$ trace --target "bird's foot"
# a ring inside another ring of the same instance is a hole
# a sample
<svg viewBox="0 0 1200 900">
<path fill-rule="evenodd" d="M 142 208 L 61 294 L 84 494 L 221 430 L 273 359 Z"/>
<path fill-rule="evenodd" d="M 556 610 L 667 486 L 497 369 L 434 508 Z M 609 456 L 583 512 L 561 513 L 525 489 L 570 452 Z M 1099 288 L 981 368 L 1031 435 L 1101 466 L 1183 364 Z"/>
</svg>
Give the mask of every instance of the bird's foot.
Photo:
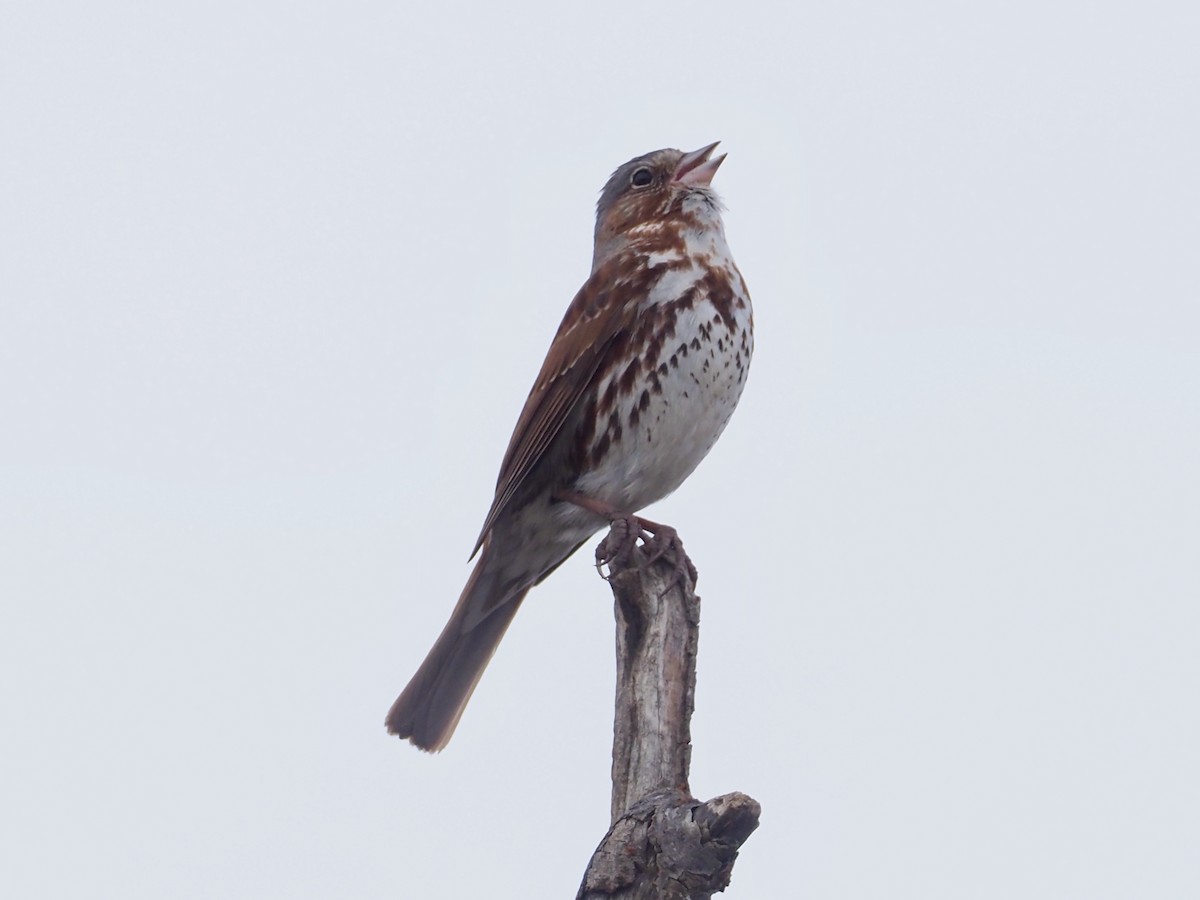
<svg viewBox="0 0 1200 900">
<path fill-rule="evenodd" d="M 653 522 L 636 515 L 619 511 L 600 500 L 565 490 L 554 495 L 555 500 L 569 502 L 610 521 L 610 531 L 596 549 L 596 568 L 604 580 L 611 580 L 616 573 L 634 564 L 643 569 L 662 559 L 673 565 L 673 575 L 663 592 L 678 584 L 688 590 L 693 589 L 698 576 L 697 570 L 685 551 L 677 531 L 672 527 Z M 644 552 L 640 554 L 636 553 L 640 541 Z"/>
<path fill-rule="evenodd" d="M 670 526 L 655 523 L 640 517 L 636 517 L 640 526 L 643 545 L 648 554 L 644 564 L 648 566 L 660 560 L 664 560 L 672 566 L 673 574 L 664 591 L 680 584 L 686 591 L 694 587 L 698 577 L 698 571 L 687 554 L 677 530 Z"/>
<path fill-rule="evenodd" d="M 597 570 L 603 579 L 610 580 L 618 572 L 633 565 L 643 566 L 648 564 L 646 555 L 639 557 L 636 553 L 639 541 L 648 549 L 655 536 L 643 527 L 641 518 L 633 515 L 613 515 L 609 516 L 610 530 L 597 547 L 595 557 Z"/>
</svg>

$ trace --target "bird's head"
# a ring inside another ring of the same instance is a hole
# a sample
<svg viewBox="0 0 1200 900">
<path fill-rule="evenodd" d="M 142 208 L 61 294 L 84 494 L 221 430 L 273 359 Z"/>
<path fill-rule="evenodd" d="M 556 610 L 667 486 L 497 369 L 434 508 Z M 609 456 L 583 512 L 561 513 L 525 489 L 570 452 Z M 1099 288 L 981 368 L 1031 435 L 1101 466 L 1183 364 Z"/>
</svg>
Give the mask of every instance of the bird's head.
<svg viewBox="0 0 1200 900">
<path fill-rule="evenodd" d="M 594 267 L 630 242 L 642 238 L 651 239 L 665 228 L 692 224 L 703 227 L 703 217 L 710 215 L 719 221 L 719 201 L 710 184 L 725 155 L 711 157 L 719 142 L 715 142 L 688 154 L 675 149 L 658 150 L 635 158 L 618 168 L 607 181 L 597 205 Z"/>
</svg>

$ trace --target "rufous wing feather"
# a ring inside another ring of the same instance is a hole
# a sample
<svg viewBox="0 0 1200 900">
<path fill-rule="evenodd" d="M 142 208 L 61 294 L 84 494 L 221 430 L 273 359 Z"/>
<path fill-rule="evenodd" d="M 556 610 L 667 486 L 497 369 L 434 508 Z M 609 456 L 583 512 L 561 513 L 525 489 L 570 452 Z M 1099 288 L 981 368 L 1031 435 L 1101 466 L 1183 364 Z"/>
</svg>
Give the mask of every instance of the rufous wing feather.
<svg viewBox="0 0 1200 900">
<path fill-rule="evenodd" d="M 492 526 L 523 482 L 546 452 L 594 377 L 607 348 L 620 333 L 631 326 L 637 314 L 637 295 L 631 301 L 629 287 L 610 267 L 600 267 L 589 279 L 575 296 L 558 330 L 516 425 L 500 469 L 495 495 L 472 555 L 478 552 Z"/>
</svg>

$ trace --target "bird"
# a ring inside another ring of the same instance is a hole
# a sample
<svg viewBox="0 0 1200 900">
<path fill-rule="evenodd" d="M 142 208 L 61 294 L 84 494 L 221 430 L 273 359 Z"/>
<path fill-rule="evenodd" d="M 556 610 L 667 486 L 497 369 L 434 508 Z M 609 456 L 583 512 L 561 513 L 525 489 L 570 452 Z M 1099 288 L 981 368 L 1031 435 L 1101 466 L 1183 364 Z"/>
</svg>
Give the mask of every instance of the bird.
<svg viewBox="0 0 1200 900">
<path fill-rule="evenodd" d="M 710 183 L 728 154 L 713 156 L 719 141 L 688 153 L 668 148 L 640 155 L 614 170 L 597 202 L 591 273 L 569 305 L 517 421 L 501 465 L 493 499 L 472 554 L 477 561 L 442 633 L 385 718 L 387 731 L 430 753 L 445 749 L 483 673 L 528 592 L 606 525 L 617 526 L 655 548 L 656 554 L 682 552 L 673 529 L 637 517 L 636 512 L 674 492 L 706 456 L 724 430 L 742 394 L 753 350 L 753 313 L 749 293 L 727 245 L 721 212 L 725 209 Z"/>
</svg>

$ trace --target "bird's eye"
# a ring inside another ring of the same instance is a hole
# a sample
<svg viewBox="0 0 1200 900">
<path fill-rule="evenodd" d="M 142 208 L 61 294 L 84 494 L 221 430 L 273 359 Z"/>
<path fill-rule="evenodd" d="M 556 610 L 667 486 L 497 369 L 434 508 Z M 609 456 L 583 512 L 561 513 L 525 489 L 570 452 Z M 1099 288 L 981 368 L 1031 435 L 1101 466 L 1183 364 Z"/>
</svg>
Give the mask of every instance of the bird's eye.
<svg viewBox="0 0 1200 900">
<path fill-rule="evenodd" d="M 631 177 L 631 185 L 638 188 L 647 187 L 653 180 L 653 176 L 651 170 L 646 167 L 641 167 L 634 171 Z"/>
</svg>

